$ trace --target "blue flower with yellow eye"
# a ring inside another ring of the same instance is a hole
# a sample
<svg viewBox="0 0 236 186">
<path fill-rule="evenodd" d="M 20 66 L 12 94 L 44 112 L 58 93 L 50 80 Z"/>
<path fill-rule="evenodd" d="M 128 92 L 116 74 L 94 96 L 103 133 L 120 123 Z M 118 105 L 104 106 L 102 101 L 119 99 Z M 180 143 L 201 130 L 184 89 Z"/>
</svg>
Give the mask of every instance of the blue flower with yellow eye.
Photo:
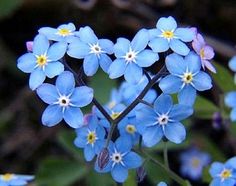
<svg viewBox="0 0 236 186">
<path fill-rule="evenodd" d="M 56 41 L 64 41 L 68 43 L 72 42 L 76 37 L 76 33 L 77 33 L 75 26 L 73 23 L 69 23 L 67 24 L 63 24 L 61 25 L 57 28 L 47 27 L 43 27 L 38 30 L 39 33 L 45 35 L 49 40 Z"/>
<path fill-rule="evenodd" d="M 170 48 L 176 53 L 184 56 L 188 54 L 190 50 L 184 42 L 190 42 L 194 39 L 195 35 L 193 31 L 189 28 L 177 28 L 177 24 L 174 18 L 170 16 L 168 17 L 163 17 L 158 20 L 156 26 L 157 28 L 149 30 L 150 41 L 148 45 L 151 47 L 154 52 L 164 52 L 168 50 Z"/>
<path fill-rule="evenodd" d="M 47 38 L 43 35 L 39 34 L 34 38 L 33 45 L 33 49 L 32 53 L 27 53 L 21 56 L 17 61 L 17 67 L 21 70 L 26 73 L 30 73 L 29 85 L 32 90 L 34 90 L 40 85 L 43 83 L 46 77 L 52 78 L 58 75 L 64 71 L 64 66 L 59 60 L 63 57 L 65 53 L 67 48 L 67 44 L 64 42 L 59 42 L 55 43 L 50 46 L 50 44 Z"/>
<path fill-rule="evenodd" d="M 74 141 L 74 143 L 77 147 L 82 148 L 84 148 L 84 154 L 86 161 L 91 161 L 94 157 L 96 154 L 100 153 L 101 149 L 104 147 L 105 141 L 104 139 L 105 135 L 105 131 L 103 127 L 99 125 L 98 124 L 98 119 L 96 115 L 92 114 L 85 116 L 84 120 L 85 120 L 83 127 L 80 128 L 76 130 L 77 137 L 76 138 Z"/>
<path fill-rule="evenodd" d="M 43 101 L 49 105 L 43 113 L 42 118 L 42 123 L 47 126 L 51 127 L 57 125 L 63 118 L 70 127 L 75 128 L 81 127 L 83 124 L 83 114 L 80 109 L 80 108 L 88 105 L 92 101 L 93 97 L 93 89 L 86 86 L 75 87 L 75 81 L 74 77 L 72 73 L 68 71 L 65 71 L 59 75 L 56 80 L 56 85 L 45 83 L 41 85 L 41 86 L 37 88 L 37 94 Z"/>
<path fill-rule="evenodd" d="M 83 67 L 84 71 L 87 76 L 91 76 L 95 74 L 97 72 L 99 65 L 103 70 L 106 73 L 112 61 L 108 55 L 106 54 L 112 54 L 113 52 L 113 44 L 110 40 L 106 39 L 98 39 L 94 32 L 93 31 L 90 27 L 86 26 L 87 27 L 80 28 L 80 29 L 77 35 L 78 35 L 79 39 L 74 39 L 68 47 L 68 49 L 67 54 L 72 57 L 75 58 L 80 59 L 84 59 L 83 63 Z"/>
<path fill-rule="evenodd" d="M 143 67 L 148 67 L 155 63 L 159 58 L 158 54 L 153 52 L 152 50 L 146 49 L 147 45 L 149 41 L 148 31 L 145 29 L 141 29 L 134 37 L 131 43 L 128 39 L 124 38 L 118 38 L 116 43 L 114 46 L 114 53 L 117 59 L 114 60 L 110 66 L 108 70 L 109 78 L 114 79 L 120 77 L 124 75 L 124 77 L 128 82 L 133 83 L 135 84 L 139 82 L 142 77 L 143 73 Z"/>
<path fill-rule="evenodd" d="M 0 186 L 24 186 L 28 184 L 28 182 L 33 180 L 34 178 L 34 176 L 30 175 L 23 175 L 7 173 L 5 174 L 0 175 Z"/>
</svg>

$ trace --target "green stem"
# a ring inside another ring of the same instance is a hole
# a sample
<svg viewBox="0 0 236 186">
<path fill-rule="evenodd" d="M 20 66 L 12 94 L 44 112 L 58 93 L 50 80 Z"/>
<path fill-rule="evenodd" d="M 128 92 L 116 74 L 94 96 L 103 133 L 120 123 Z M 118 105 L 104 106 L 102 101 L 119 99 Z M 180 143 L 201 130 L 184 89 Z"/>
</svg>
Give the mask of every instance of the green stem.
<svg viewBox="0 0 236 186">
<path fill-rule="evenodd" d="M 164 141 L 164 150 L 163 148 L 164 158 L 165 165 L 169 170 L 169 165 L 168 156 L 168 152 L 167 143 L 169 143 Z"/>
</svg>

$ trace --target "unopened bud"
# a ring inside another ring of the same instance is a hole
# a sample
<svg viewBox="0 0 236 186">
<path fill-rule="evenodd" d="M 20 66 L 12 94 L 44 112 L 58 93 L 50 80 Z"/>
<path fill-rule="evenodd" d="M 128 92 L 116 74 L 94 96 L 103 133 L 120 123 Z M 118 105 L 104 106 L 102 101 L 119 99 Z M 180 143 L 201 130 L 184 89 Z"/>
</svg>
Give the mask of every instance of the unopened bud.
<svg viewBox="0 0 236 186">
<path fill-rule="evenodd" d="M 26 42 L 26 47 L 28 51 L 28 52 L 32 52 L 33 50 L 33 41 L 30 41 Z"/>
<path fill-rule="evenodd" d="M 101 170 L 105 168 L 103 167 L 106 167 L 107 163 L 108 165 L 109 159 L 109 152 L 107 148 L 103 148 L 101 152 L 99 153 L 97 158 L 98 166 Z"/>
<path fill-rule="evenodd" d="M 222 127 L 223 121 L 222 117 L 220 113 L 221 112 L 215 112 L 213 115 L 212 120 L 212 124 L 215 129 L 220 129 Z"/>
<path fill-rule="evenodd" d="M 136 169 L 137 179 L 138 182 L 142 182 L 144 179 L 147 173 L 146 172 L 145 168 L 142 166 L 140 166 L 140 167 Z"/>
</svg>

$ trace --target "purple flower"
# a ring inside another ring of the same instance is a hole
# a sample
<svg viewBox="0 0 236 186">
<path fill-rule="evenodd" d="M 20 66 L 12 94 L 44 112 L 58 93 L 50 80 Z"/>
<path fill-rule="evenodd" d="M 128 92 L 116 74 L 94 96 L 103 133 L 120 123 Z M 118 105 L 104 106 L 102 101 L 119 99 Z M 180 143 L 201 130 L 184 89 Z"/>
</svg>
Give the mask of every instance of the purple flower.
<svg viewBox="0 0 236 186">
<path fill-rule="evenodd" d="M 201 34 L 198 33 L 192 43 L 192 46 L 196 53 L 200 56 L 201 60 L 201 63 L 204 70 L 205 70 L 205 67 L 209 70 L 214 73 L 216 73 L 216 71 L 215 67 L 211 64 L 209 60 L 211 60 L 214 56 L 214 51 L 212 47 L 206 44 L 205 40 L 204 39 Z"/>
</svg>

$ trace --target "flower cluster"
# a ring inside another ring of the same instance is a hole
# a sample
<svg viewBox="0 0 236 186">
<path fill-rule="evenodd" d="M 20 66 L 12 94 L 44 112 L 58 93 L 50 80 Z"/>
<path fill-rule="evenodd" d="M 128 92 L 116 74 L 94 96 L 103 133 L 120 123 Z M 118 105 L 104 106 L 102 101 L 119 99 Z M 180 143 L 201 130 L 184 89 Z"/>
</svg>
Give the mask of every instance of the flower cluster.
<svg viewBox="0 0 236 186">
<path fill-rule="evenodd" d="M 204 71 L 205 67 L 215 72 L 214 68 L 209 61 L 215 54 L 205 42 L 201 35 L 190 28 L 178 28 L 175 20 L 172 16 L 160 18 L 157 22 L 156 28 L 139 30 L 131 41 L 123 37 L 118 38 L 115 43 L 107 39 L 99 39 L 89 26 L 82 27 L 77 31 L 73 23 L 60 25 L 58 28 L 44 27 L 38 30 L 39 34 L 34 38 L 33 42 L 27 43 L 28 52 L 20 57 L 17 62 L 18 69 L 30 74 L 29 83 L 30 88 L 36 92 L 40 99 L 48 105 L 42 115 L 42 124 L 50 127 L 55 126 L 63 120 L 71 127 L 75 129 L 77 136 L 73 143 L 79 148 L 83 148 L 86 161 L 92 161 L 96 156 L 95 170 L 102 173 L 109 171 L 116 182 L 124 182 L 127 178 L 129 169 L 139 168 L 144 163 L 141 157 L 137 152 L 137 145 L 151 147 L 157 144 L 163 139 L 179 144 L 186 138 L 186 130 L 181 121 L 192 115 L 197 91 L 205 91 L 212 87 L 211 77 Z M 83 75 L 93 76 L 100 67 L 112 80 L 124 76 L 125 81 L 121 83 L 120 87 L 111 91 L 110 99 L 106 105 L 100 105 L 93 95 L 93 89 L 84 84 Z M 67 62 L 68 57 L 78 59 L 80 70 L 73 70 Z M 163 67 L 153 75 L 145 69 L 156 63 Z M 84 116 L 80 108 L 88 105 L 94 103 L 92 111 Z M 178 94 L 178 103 L 173 102 L 171 94 Z M 163 92 L 158 94 L 156 90 L 151 88 L 155 85 Z M 51 78 L 56 78 L 55 85 L 47 82 Z M 159 56 L 167 56 L 163 60 Z M 165 55 L 159 54 L 165 52 Z"/>
<path fill-rule="evenodd" d="M 20 175 L 16 174 L 6 173 L 7 174 L 0 175 L 0 186 L 23 186 L 28 185 L 26 184 L 34 179 L 34 176 L 28 175 Z"/>
<path fill-rule="evenodd" d="M 231 158 L 224 163 L 218 162 L 214 162 L 211 166 L 209 171 L 211 176 L 213 179 L 211 183 L 210 182 L 210 186 L 234 186 L 236 183 L 236 157 L 232 157 L 234 158 Z"/>
</svg>

